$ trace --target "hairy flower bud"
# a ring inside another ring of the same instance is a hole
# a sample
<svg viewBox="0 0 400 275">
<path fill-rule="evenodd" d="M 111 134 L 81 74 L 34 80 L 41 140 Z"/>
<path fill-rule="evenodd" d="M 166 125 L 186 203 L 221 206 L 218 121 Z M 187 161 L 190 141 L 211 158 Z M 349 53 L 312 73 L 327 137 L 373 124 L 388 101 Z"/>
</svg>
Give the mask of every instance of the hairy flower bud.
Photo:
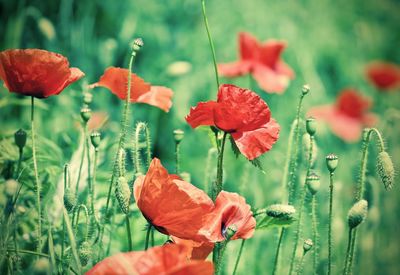
<svg viewBox="0 0 400 275">
<path fill-rule="evenodd" d="M 348 224 L 351 229 L 355 228 L 356 227 L 360 224 L 366 219 L 368 210 L 368 203 L 366 200 L 362 199 L 354 204 L 348 213 Z"/>
<path fill-rule="evenodd" d="M 77 199 L 75 194 L 71 189 L 67 187 L 64 191 L 64 205 L 66 210 L 70 213 L 72 212 L 77 203 Z"/>
<path fill-rule="evenodd" d="M 338 163 L 338 157 L 334 154 L 328 154 L 326 157 L 326 162 L 328 170 L 332 173 L 336 170 Z"/>
<path fill-rule="evenodd" d="M 382 182 L 387 190 L 389 190 L 393 187 L 394 181 L 395 172 L 394 168 L 393 163 L 390 156 L 386 151 L 383 151 L 378 154 L 377 161 L 377 171 L 380 177 Z"/>
<path fill-rule="evenodd" d="M 82 265 L 82 266 L 86 266 L 88 262 L 92 255 L 92 249 L 90 243 L 87 241 L 83 241 L 79 248 L 79 258 Z"/>
<path fill-rule="evenodd" d="M 294 207 L 292 205 L 278 204 L 273 204 L 275 205 L 270 205 L 266 210 L 266 214 L 271 217 L 278 218 L 292 218 L 296 211 Z"/>
<path fill-rule="evenodd" d="M 127 181 L 125 177 L 119 177 L 117 181 L 115 192 L 117 200 L 121 209 L 123 213 L 127 214 L 129 211 L 129 205 L 131 193 L 128 182 Z"/>
</svg>

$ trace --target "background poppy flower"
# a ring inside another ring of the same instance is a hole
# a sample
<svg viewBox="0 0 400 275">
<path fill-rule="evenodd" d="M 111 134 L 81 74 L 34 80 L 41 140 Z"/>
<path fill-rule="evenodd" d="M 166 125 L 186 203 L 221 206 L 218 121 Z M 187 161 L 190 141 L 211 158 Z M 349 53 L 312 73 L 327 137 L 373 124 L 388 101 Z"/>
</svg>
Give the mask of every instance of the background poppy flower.
<svg viewBox="0 0 400 275">
<path fill-rule="evenodd" d="M 195 260 L 189 261 L 186 256 L 186 249 L 183 245 L 169 244 L 163 246 L 153 247 L 146 251 L 131 252 L 118 254 L 107 258 L 95 265 L 92 269 L 87 272 L 88 275 L 130 274 L 149 275 L 155 274 L 166 275 L 185 275 L 183 274 L 192 275 L 209 275 L 213 274 L 213 263 L 206 261 L 199 261 Z"/>
<path fill-rule="evenodd" d="M 224 84 L 219 88 L 217 101 L 201 102 L 195 107 L 191 108 L 189 115 L 186 117 L 186 121 L 194 128 L 202 125 L 209 126 L 214 126 L 226 132 L 230 133 L 241 153 L 250 160 L 257 158 L 262 154 L 270 150 L 278 138 L 280 128 L 274 119 L 272 119 L 269 107 L 257 94 L 247 89 L 243 89 L 233 85 Z"/>
<path fill-rule="evenodd" d="M 221 64 L 218 65 L 219 74 L 226 77 L 238 77 L 250 73 L 257 82 L 260 88 L 270 93 L 280 93 L 284 92 L 288 85 L 290 80 L 294 78 L 294 73 L 290 67 L 281 60 L 280 56 L 286 46 L 286 42 L 275 40 L 268 40 L 261 44 L 257 39 L 248 33 L 242 32 L 238 34 L 239 54 L 239 60 L 231 63 Z"/>
<path fill-rule="evenodd" d="M 157 107 L 167 112 L 168 112 L 172 105 L 171 99 L 173 95 L 173 91 L 168 88 L 160 86 L 152 86 L 134 73 L 131 73 L 131 102 L 144 103 Z M 91 89 L 99 86 L 107 88 L 114 94 L 124 101 L 127 95 L 127 83 L 128 69 L 113 67 L 108 67 L 98 82 L 90 85 Z"/>
<path fill-rule="evenodd" d="M 84 76 L 84 73 L 77 68 L 70 68 L 68 60 L 63 56 L 56 53 L 38 49 L 12 49 L 0 52 L 0 77 L 4 82 L 5 86 L 9 91 L 27 96 L 32 96 L 38 98 L 44 98 L 61 93 L 66 87 Z"/>
<path fill-rule="evenodd" d="M 376 61 L 369 64 L 366 68 L 365 72 L 368 79 L 377 89 L 382 90 L 389 90 L 394 89 L 400 87 L 400 67 L 393 63 L 378 61 Z"/>
<path fill-rule="evenodd" d="M 204 225 L 206 226 L 201 230 L 201 233 L 207 235 L 211 241 L 222 241 L 226 239 L 225 235 L 228 228 L 232 227 L 236 228 L 236 234 L 230 239 L 232 240 L 241 238 L 242 239 L 247 239 L 252 237 L 255 231 L 256 221 L 251 210 L 250 205 L 246 204 L 245 199 L 237 193 L 232 193 L 224 191 L 221 191 L 218 195 L 215 202 L 215 208 L 209 216 L 208 222 Z"/>
<path fill-rule="evenodd" d="M 187 182 L 178 179 L 177 175 L 169 175 L 167 170 L 163 167 L 159 159 L 154 158 L 151 163 L 146 176 L 138 177 L 134 184 L 134 194 L 137 205 L 146 219 L 162 233 L 172 235 L 180 238 L 198 241 L 204 240 L 204 237 L 198 234 L 199 229 L 203 226 L 207 214 L 211 212 L 214 207 L 213 203 L 206 193 Z"/>
<path fill-rule="evenodd" d="M 371 126 L 375 124 L 377 120 L 376 116 L 372 113 L 368 113 L 368 110 L 371 106 L 371 101 L 367 98 L 363 96 L 357 91 L 353 89 L 344 89 L 339 95 L 334 105 L 326 105 L 313 108 L 309 111 L 309 115 L 327 122 L 330 126 L 334 134 L 349 142 L 356 141 L 361 137 L 362 129 L 366 126 Z"/>
</svg>

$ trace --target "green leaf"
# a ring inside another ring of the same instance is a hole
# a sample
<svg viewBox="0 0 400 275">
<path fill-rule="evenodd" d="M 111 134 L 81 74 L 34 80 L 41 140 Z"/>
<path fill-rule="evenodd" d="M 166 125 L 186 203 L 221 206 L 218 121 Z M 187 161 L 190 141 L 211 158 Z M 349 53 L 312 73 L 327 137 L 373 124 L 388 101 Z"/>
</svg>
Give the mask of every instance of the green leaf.
<svg viewBox="0 0 400 275">
<path fill-rule="evenodd" d="M 230 134 L 229 138 L 231 145 L 232 150 L 234 153 L 237 159 L 241 153 L 234 140 L 232 136 Z"/>
<path fill-rule="evenodd" d="M 260 158 L 256 158 L 252 160 L 249 160 L 250 163 L 257 168 L 264 174 L 266 174 L 266 173 L 263 168 L 261 163 Z"/>
</svg>

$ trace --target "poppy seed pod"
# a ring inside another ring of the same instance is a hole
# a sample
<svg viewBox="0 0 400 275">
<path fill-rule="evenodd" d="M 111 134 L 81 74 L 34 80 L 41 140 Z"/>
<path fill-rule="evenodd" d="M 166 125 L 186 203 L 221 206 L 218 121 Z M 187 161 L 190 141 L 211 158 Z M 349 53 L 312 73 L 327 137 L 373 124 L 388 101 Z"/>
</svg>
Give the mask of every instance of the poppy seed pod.
<svg viewBox="0 0 400 275">
<path fill-rule="evenodd" d="M 18 187 L 18 182 L 12 179 L 10 179 L 5 182 L 4 191 L 5 195 L 9 198 L 11 198 L 16 194 Z"/>
<path fill-rule="evenodd" d="M 315 195 L 318 191 L 320 187 L 320 179 L 318 175 L 314 173 L 312 173 L 308 175 L 306 179 L 306 184 L 308 189 L 312 195 Z"/>
<path fill-rule="evenodd" d="M 334 172 L 338 164 L 338 157 L 334 154 L 328 154 L 326 157 L 326 162 L 328 170 L 332 173 Z"/>
<path fill-rule="evenodd" d="M 223 229 L 222 235 L 226 238 L 224 239 L 229 240 L 236 234 L 237 230 L 238 230 L 236 225 L 234 224 L 230 226 L 224 230 Z"/>
<path fill-rule="evenodd" d="M 306 85 L 303 85 L 302 90 L 302 94 L 303 96 L 309 93 L 310 89 L 310 86 L 308 84 L 304 84 Z"/>
<path fill-rule="evenodd" d="M 142 39 L 143 38 L 136 38 L 133 42 L 132 49 L 133 47 L 133 50 L 137 52 L 138 51 L 142 48 L 140 47 L 143 47 L 144 43 Z"/>
<path fill-rule="evenodd" d="M 117 183 L 115 191 L 116 197 L 123 213 L 128 214 L 129 210 L 129 204 L 131 193 L 128 182 L 127 181 L 125 177 L 119 177 L 117 181 Z"/>
<path fill-rule="evenodd" d="M 177 129 L 173 131 L 173 135 L 174 137 L 175 143 L 179 144 L 183 139 L 184 137 L 184 131 L 180 130 L 181 129 Z"/>
<path fill-rule="evenodd" d="M 394 166 L 390 156 L 386 151 L 383 151 L 378 154 L 377 161 L 377 171 L 386 189 L 389 190 L 391 189 L 394 183 L 394 179 L 395 173 Z"/>
<path fill-rule="evenodd" d="M 75 194 L 71 189 L 67 187 L 64 191 L 64 205 L 66 210 L 70 213 L 71 213 L 74 208 L 75 207 L 77 203 L 77 199 Z"/>
<path fill-rule="evenodd" d="M 93 96 L 90 92 L 84 92 L 83 95 L 83 100 L 84 104 L 88 105 L 92 102 Z"/>
<path fill-rule="evenodd" d="M 308 119 L 307 117 L 306 124 L 306 128 L 307 132 L 310 136 L 314 136 L 316 132 L 316 122 L 315 118 L 311 117 L 309 117 Z"/>
<path fill-rule="evenodd" d="M 85 123 L 87 123 L 91 117 L 91 110 L 92 109 L 86 107 L 82 108 L 80 112 L 81 116 L 81 117 Z"/>
<path fill-rule="evenodd" d="M 90 136 L 92 145 L 94 146 L 92 147 L 98 148 L 99 144 L 100 146 L 101 138 L 101 134 L 98 132 L 92 132 Z"/>
<path fill-rule="evenodd" d="M 19 148 L 21 151 L 26 144 L 27 138 L 27 132 L 22 129 L 18 129 L 20 130 L 16 131 L 14 135 L 15 143 Z"/>
<path fill-rule="evenodd" d="M 87 241 L 85 241 L 80 245 L 79 250 L 79 258 L 82 265 L 82 266 L 86 266 L 92 254 L 92 251 L 90 243 Z"/>
<path fill-rule="evenodd" d="M 366 219 L 368 210 L 368 203 L 366 200 L 362 199 L 354 204 L 348 213 L 348 224 L 351 229 L 355 228 L 356 227 L 360 224 Z"/>
<path fill-rule="evenodd" d="M 278 218 L 292 218 L 296 211 L 294 207 L 292 205 L 278 204 L 273 204 L 275 205 L 270 205 L 266 210 L 266 214 L 271 217 Z"/>
<path fill-rule="evenodd" d="M 311 239 L 308 239 L 304 240 L 303 246 L 303 250 L 304 254 L 308 252 L 313 246 L 314 245 L 312 240 Z"/>
</svg>

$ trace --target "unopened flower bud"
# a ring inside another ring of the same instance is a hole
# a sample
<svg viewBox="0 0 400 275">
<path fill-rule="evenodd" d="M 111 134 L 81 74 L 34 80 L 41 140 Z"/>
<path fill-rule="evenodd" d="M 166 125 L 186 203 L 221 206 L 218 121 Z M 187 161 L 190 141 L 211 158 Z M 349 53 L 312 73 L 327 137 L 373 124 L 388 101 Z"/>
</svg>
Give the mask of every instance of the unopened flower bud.
<svg viewBox="0 0 400 275">
<path fill-rule="evenodd" d="M 366 200 L 362 199 L 354 204 L 348 213 L 348 224 L 351 229 L 355 228 L 356 227 L 360 224 L 366 219 L 368 210 L 368 203 Z"/>
<path fill-rule="evenodd" d="M 328 170 L 332 173 L 334 172 L 338 164 L 338 157 L 334 154 L 328 154 L 326 157 L 326 162 Z"/>
<path fill-rule="evenodd" d="M 98 147 L 100 144 L 101 140 L 101 136 L 99 132 L 92 132 L 90 136 L 92 145 L 94 146 L 92 147 L 98 148 Z"/>
<path fill-rule="evenodd" d="M 84 92 L 83 95 L 83 100 L 84 104 L 88 105 L 92 102 L 93 96 L 90 92 Z"/>
<path fill-rule="evenodd" d="M 310 86 L 308 84 L 304 84 L 306 85 L 303 85 L 302 90 L 302 94 L 303 96 L 309 93 L 310 89 Z"/>
<path fill-rule="evenodd" d="M 320 187 L 320 179 L 318 175 L 314 173 L 309 174 L 306 179 L 306 184 L 308 189 L 312 195 L 315 195 L 318 191 Z"/>
<path fill-rule="evenodd" d="M 143 47 L 144 43 L 142 39 L 143 38 L 136 38 L 133 42 L 132 49 L 133 47 L 133 50 L 137 52 L 138 51 Z"/>
<path fill-rule="evenodd" d="M 389 190 L 393 187 L 394 181 L 395 172 L 393 163 L 390 156 L 386 151 L 383 151 L 378 154 L 377 161 L 377 171 L 380 177 L 382 182 L 387 190 Z"/>
<path fill-rule="evenodd" d="M 285 218 L 289 219 L 293 217 L 296 211 L 294 207 L 292 205 L 280 204 L 273 204 L 275 205 L 270 205 L 266 210 L 266 214 L 271 217 L 278 218 Z"/>
<path fill-rule="evenodd" d="M 312 249 L 313 245 L 314 245 L 312 240 L 311 239 L 308 239 L 304 240 L 303 246 L 303 250 L 304 254 L 308 252 L 308 251 Z"/>
<path fill-rule="evenodd" d="M 119 177 L 117 181 L 115 192 L 117 200 L 123 213 L 128 214 L 129 210 L 129 205 L 131 193 L 128 182 L 127 181 L 125 177 Z"/>
<path fill-rule="evenodd" d="M 26 144 L 27 138 L 27 134 L 23 129 L 19 129 L 14 135 L 15 143 L 19 148 L 21 151 L 23 148 Z"/>
<path fill-rule="evenodd" d="M 80 112 L 81 116 L 81 117 L 85 123 L 88 122 L 91 117 L 91 110 L 92 109 L 86 107 L 82 108 Z"/>
<path fill-rule="evenodd" d="M 70 213 L 72 212 L 77 203 L 77 199 L 75 194 L 71 189 L 67 187 L 64 191 L 64 205 L 66 210 Z"/>
<path fill-rule="evenodd" d="M 85 241 L 80 245 L 79 250 L 79 258 L 82 265 L 82 266 L 86 266 L 88 262 L 92 255 L 92 249 L 90 243 L 86 241 Z"/>
<path fill-rule="evenodd" d="M 18 182 L 12 179 L 10 179 L 5 182 L 4 190 L 5 194 L 8 198 L 12 198 L 16 193 L 18 188 Z"/>
<path fill-rule="evenodd" d="M 307 132 L 310 136 L 314 136 L 316 132 L 316 122 L 315 118 L 311 117 L 309 117 L 308 119 L 307 117 L 306 124 L 306 128 Z"/>
<path fill-rule="evenodd" d="M 181 129 L 177 129 L 173 131 L 174 139 L 177 144 L 178 144 L 183 140 L 184 136 L 184 131 L 180 130 Z"/>
</svg>

